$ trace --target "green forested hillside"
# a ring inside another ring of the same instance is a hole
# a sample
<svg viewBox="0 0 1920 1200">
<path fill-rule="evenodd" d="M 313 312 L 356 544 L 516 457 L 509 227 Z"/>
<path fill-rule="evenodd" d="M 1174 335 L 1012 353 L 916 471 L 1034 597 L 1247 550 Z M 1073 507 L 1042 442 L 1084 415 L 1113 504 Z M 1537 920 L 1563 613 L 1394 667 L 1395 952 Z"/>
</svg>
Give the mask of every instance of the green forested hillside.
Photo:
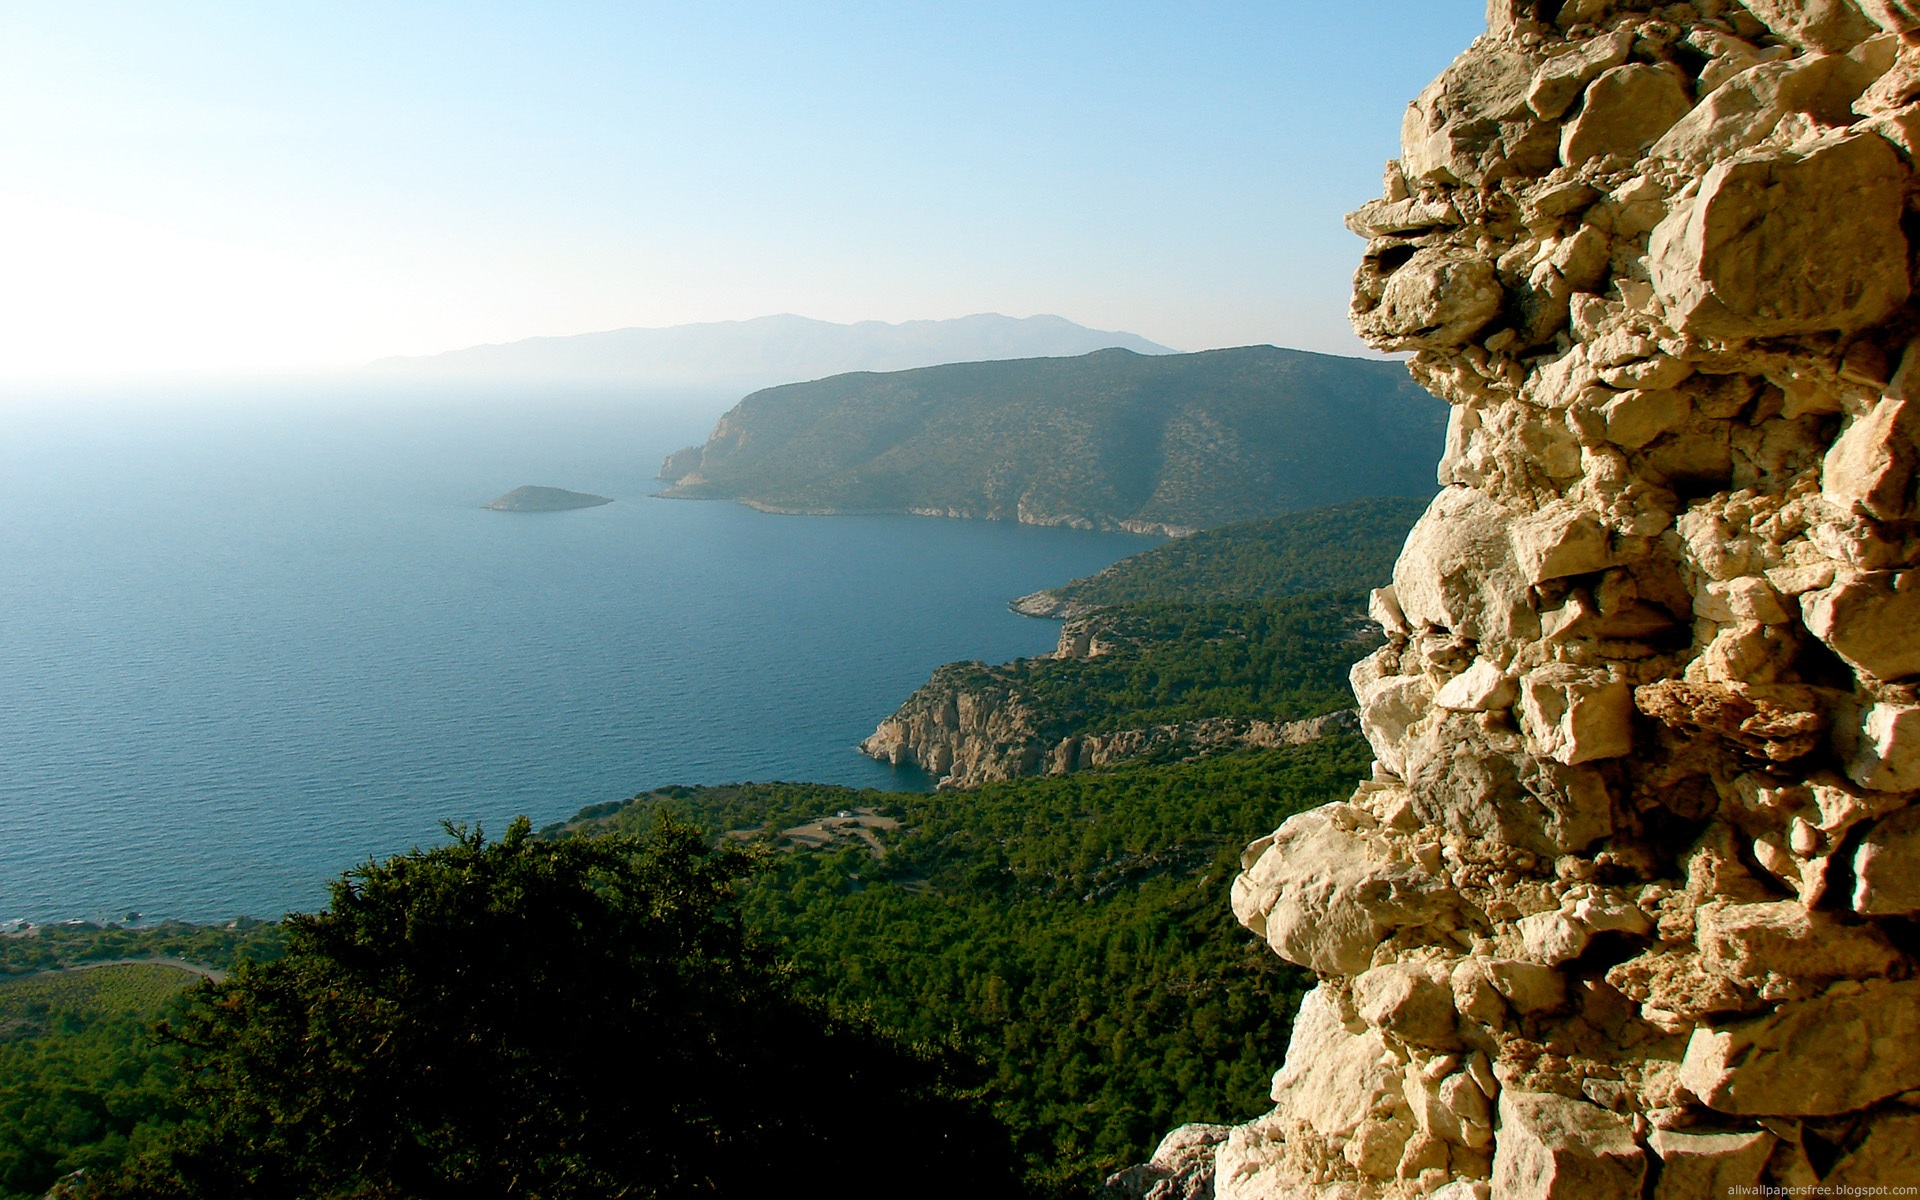
<svg viewBox="0 0 1920 1200">
<path fill-rule="evenodd" d="M 1371 496 L 1428 494 L 1444 431 L 1445 413 L 1398 365 L 1260 346 L 1182 355 L 1144 356 L 1113 349 L 1078 357 L 958 364 L 883 374 L 862 373 L 756 391 L 721 418 L 706 446 L 676 453 L 661 470 L 671 497 L 741 498 L 764 507 L 797 512 L 906 511 L 1102 528 L 1195 529 Z"/>
<path fill-rule="evenodd" d="M 1034 1184 L 1062 1195 L 1090 1195 L 1106 1172 L 1145 1157 L 1163 1132 L 1185 1121 L 1244 1120 L 1268 1107 L 1267 1091 L 1297 1002 L 1312 977 L 1283 963 L 1232 920 L 1227 893 L 1243 846 L 1292 812 L 1347 796 L 1369 757 L 1360 739 L 1336 735 L 1305 747 L 1232 753 L 1195 762 L 1012 781 L 961 793 L 891 794 L 804 783 L 662 789 L 625 804 L 589 809 L 569 831 L 643 827 L 664 812 L 786 850 L 743 893 L 747 924 L 797 962 L 799 984 L 843 1011 L 864 1013 L 913 1040 L 955 1040 L 989 1064 L 993 1109 L 1020 1137 Z M 824 845 L 782 837 L 784 831 L 836 813 Z M 853 833 L 868 812 L 899 821 L 898 828 L 864 827 L 883 852 Z"/>
<path fill-rule="evenodd" d="M 1265 602 L 1194 604 L 1159 602 L 1115 606 L 1081 618 L 1075 627 L 1099 643 L 1101 652 L 1093 656 L 1023 658 L 1007 664 L 953 663 L 938 669 L 924 691 L 1002 690 L 1028 711 L 1033 737 L 1049 744 L 1072 734 L 1090 734 L 1215 717 L 1243 717 L 1278 723 L 1308 718 L 1352 706 L 1348 669 L 1375 646 L 1363 621 L 1364 595 L 1358 592 L 1326 592 Z"/>
<path fill-rule="evenodd" d="M 1386 584 L 1407 533 L 1426 507 L 1426 500 L 1404 497 L 1372 497 L 1342 504 L 1205 530 L 1130 556 L 1096 574 L 1014 601 L 1016 610 L 1033 616 L 1071 616 L 1097 607 L 1148 602 L 1189 603 L 1271 600 L 1313 591 L 1363 589 Z"/>
<path fill-rule="evenodd" d="M 215 968 L 230 967 L 239 957 L 270 958 L 280 953 L 280 930 L 273 925 L 239 929 L 170 924 L 146 929 L 47 926 L 28 936 L 0 936 L 0 1200 L 41 1196 L 55 1179 L 77 1170 L 99 1171 L 115 1167 L 128 1152 L 150 1144 L 183 1116 L 178 1052 L 155 1037 L 150 1022 L 199 976 L 175 966 L 142 960 L 167 957 Z"/>
</svg>

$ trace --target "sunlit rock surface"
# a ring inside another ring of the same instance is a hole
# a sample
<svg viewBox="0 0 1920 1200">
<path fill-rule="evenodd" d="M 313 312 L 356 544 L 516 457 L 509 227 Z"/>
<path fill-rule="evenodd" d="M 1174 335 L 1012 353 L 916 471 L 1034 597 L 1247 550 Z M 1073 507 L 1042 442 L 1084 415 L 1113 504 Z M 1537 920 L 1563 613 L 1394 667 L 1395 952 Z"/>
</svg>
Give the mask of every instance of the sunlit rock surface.
<svg viewBox="0 0 1920 1200">
<path fill-rule="evenodd" d="M 1378 349 L 1413 351 L 1413 375 L 1452 409 L 1439 495 L 1371 609 L 1390 641 L 1353 671 L 1362 724 L 1379 761 L 1351 801 L 1297 816 L 1247 850 L 1231 902 L 1239 919 L 1283 957 L 1320 973 L 1274 1083 L 1275 1110 L 1229 1132 L 1214 1150 L 1214 1194 L 1234 1200 L 1697 1197 L 1739 1188 L 1914 1184 L 1920 1157 L 1920 805 L 1920 328 L 1909 277 L 1920 129 L 1920 6 L 1905 0 L 1713 0 L 1659 6 L 1627 0 L 1492 0 L 1488 31 L 1410 106 L 1383 196 L 1348 219 L 1368 243 L 1355 281 L 1354 326 Z"/>
</svg>

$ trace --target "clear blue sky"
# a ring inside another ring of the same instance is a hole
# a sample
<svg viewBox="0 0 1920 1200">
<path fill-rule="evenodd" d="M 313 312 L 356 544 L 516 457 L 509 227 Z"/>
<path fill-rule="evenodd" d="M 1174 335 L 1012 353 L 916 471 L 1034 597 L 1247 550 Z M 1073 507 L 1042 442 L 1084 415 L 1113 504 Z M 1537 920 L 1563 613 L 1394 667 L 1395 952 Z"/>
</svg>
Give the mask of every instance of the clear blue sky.
<svg viewBox="0 0 1920 1200">
<path fill-rule="evenodd" d="M 1347 282 L 1362 245 L 1340 226 L 1341 213 L 1375 195 L 1407 101 L 1483 28 L 1479 0 L 1219 3 L 491 3 L 0 0 L 0 376 L 336 365 L 528 336 L 793 313 L 840 321 L 1048 312 L 1191 349 L 1262 342 L 1357 354 L 1344 319 Z"/>
</svg>

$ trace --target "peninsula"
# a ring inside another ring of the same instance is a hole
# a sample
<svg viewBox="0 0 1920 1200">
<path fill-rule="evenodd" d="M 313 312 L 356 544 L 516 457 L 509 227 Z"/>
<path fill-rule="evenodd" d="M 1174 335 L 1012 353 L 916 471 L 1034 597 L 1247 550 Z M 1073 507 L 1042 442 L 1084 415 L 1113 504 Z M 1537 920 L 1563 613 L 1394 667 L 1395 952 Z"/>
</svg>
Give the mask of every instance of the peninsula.
<svg viewBox="0 0 1920 1200">
<path fill-rule="evenodd" d="M 612 498 L 557 488 L 528 485 L 516 488 L 484 505 L 485 509 L 515 512 L 550 512 L 593 507 L 612 503 Z"/>
</svg>

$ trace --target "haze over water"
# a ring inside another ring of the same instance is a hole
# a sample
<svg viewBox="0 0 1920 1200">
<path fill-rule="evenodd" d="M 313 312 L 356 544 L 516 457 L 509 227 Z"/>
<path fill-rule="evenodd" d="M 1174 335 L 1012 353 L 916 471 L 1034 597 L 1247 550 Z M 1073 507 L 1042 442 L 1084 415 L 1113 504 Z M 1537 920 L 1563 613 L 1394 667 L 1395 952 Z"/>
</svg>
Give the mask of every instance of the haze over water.
<svg viewBox="0 0 1920 1200">
<path fill-rule="evenodd" d="M 163 917 L 209 920 L 319 906 L 326 882 L 353 863 L 439 840 L 441 819 L 480 821 L 496 833 L 517 812 L 541 824 L 658 785 L 794 778 L 896 788 L 925 785 L 851 749 L 939 663 L 961 658 L 1002 660 L 1051 648 L 1059 627 L 1007 613 L 1006 599 L 1090 572 L 1153 543 L 1151 538 L 900 517 L 799 518 L 764 515 L 737 505 L 648 499 L 661 457 L 704 436 L 728 397 L 647 397 L 591 391 L 490 396 L 287 388 L 214 401 L 0 407 L 0 919 Z M 487 512 L 484 501 L 526 482 L 615 496 L 616 504 L 554 515 Z"/>
</svg>

